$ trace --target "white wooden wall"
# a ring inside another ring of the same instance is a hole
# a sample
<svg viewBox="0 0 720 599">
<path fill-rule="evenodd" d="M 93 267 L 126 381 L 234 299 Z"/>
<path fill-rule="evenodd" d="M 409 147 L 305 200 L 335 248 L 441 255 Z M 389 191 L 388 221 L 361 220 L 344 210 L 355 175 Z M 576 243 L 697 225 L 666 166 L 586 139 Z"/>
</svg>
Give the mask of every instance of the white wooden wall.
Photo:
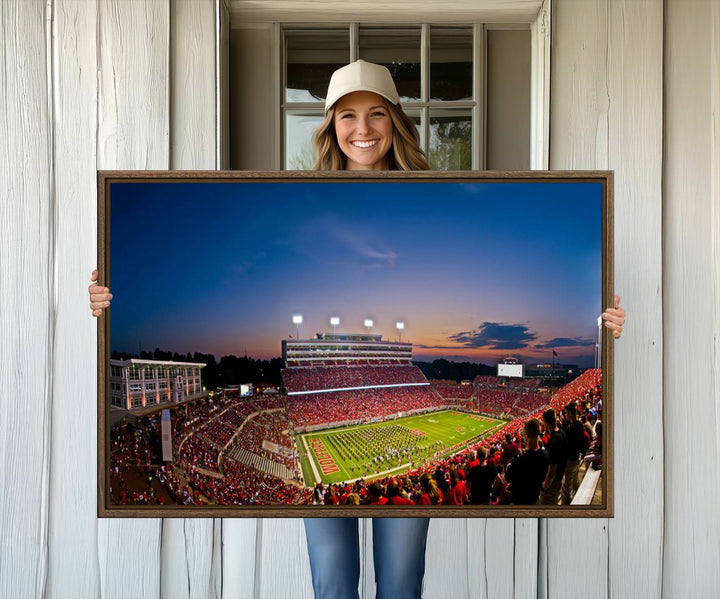
<svg viewBox="0 0 720 599">
<path fill-rule="evenodd" d="M 96 326 L 87 306 L 88 275 L 96 263 L 95 169 L 217 168 L 225 158 L 224 113 L 219 74 L 225 67 L 227 8 L 225 0 L 3 0 L 0 11 L 0 301 L 0 597 L 116 598 L 203 597 L 312 597 L 302 521 L 296 520 L 96 519 Z M 628 328 L 615 350 L 615 518 L 606 520 L 433 520 L 429 532 L 425 597 L 717 597 L 720 586 L 720 136 L 720 1 L 702 0 L 553 0 L 550 143 L 550 168 L 615 169 L 615 286 L 629 314 Z M 363 595 L 373 596 L 369 526 L 364 522 Z"/>
</svg>

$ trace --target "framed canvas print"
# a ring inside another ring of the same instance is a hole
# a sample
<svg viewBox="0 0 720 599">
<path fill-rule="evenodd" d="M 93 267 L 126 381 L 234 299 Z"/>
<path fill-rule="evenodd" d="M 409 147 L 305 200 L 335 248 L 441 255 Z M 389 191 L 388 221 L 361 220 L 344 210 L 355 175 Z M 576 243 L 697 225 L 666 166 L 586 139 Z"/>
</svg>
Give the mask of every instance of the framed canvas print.
<svg viewBox="0 0 720 599">
<path fill-rule="evenodd" d="M 98 172 L 100 284 L 109 286 L 115 299 L 98 321 L 98 511 L 102 517 L 262 516 L 609 517 L 613 512 L 613 338 L 599 318 L 603 308 L 612 305 L 612 172 Z"/>
</svg>

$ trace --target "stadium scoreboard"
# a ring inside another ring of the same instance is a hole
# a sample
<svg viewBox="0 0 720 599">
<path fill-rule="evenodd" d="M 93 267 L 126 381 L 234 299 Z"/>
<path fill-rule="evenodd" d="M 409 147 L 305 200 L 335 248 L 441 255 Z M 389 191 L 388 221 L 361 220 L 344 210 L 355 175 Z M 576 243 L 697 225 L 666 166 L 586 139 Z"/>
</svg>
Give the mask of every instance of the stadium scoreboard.
<svg viewBox="0 0 720 599">
<path fill-rule="evenodd" d="M 520 378 L 524 378 L 524 365 L 517 363 L 497 363 L 497 377 Z"/>
</svg>

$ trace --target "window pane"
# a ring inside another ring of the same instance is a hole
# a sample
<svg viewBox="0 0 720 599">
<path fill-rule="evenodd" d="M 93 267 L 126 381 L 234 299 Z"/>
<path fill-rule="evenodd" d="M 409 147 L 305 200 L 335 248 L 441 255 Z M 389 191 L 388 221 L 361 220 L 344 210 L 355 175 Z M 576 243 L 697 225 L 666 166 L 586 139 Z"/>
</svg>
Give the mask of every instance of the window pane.
<svg viewBox="0 0 720 599">
<path fill-rule="evenodd" d="M 285 170 L 311 170 L 315 161 L 315 154 L 311 136 L 322 122 L 324 117 L 323 113 L 301 112 L 286 113 L 285 124 Z"/>
<path fill-rule="evenodd" d="M 452 101 L 457 100 L 472 100 L 473 94 L 473 71 L 472 67 L 473 53 L 473 37 L 471 28 L 439 28 L 431 27 L 430 54 L 430 100 Z"/>
<path fill-rule="evenodd" d="M 472 128 L 470 111 L 466 109 L 455 110 L 451 109 L 436 109 L 430 111 L 430 119 L 429 123 L 430 137 L 428 156 L 430 167 L 434 170 L 470 170 L 472 165 L 472 139 L 471 134 Z"/>
<path fill-rule="evenodd" d="M 402 102 L 421 100 L 421 53 L 420 49 L 421 31 L 419 27 L 411 28 L 383 29 L 359 28 L 359 57 L 364 60 L 386 66 L 390 71 L 395 82 Z"/>
<path fill-rule="evenodd" d="M 423 132 L 421 124 L 421 113 L 419 108 L 414 109 L 410 108 L 411 109 L 404 108 L 404 112 L 409 116 L 414 123 L 416 127 L 419 136 L 421 149 L 426 147 L 425 142 L 423 138 Z"/>
<path fill-rule="evenodd" d="M 286 50 L 286 79 L 285 102 L 311 102 L 324 100 L 331 75 L 336 69 L 350 62 L 349 29 L 335 29 L 318 31 L 287 31 L 285 36 Z"/>
</svg>

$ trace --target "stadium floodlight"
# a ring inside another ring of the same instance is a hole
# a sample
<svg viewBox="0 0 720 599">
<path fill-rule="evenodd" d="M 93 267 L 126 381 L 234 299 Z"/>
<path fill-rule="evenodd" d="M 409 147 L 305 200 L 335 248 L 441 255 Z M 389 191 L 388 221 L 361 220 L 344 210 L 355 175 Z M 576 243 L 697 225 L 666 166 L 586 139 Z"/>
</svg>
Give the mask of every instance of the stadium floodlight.
<svg viewBox="0 0 720 599">
<path fill-rule="evenodd" d="M 596 368 L 601 368 L 601 350 L 602 328 L 602 317 L 598 316 L 597 322 L 598 330 L 598 336 L 596 344 Z"/>
<path fill-rule="evenodd" d="M 365 319 L 364 322 L 364 326 L 367 327 L 368 331 L 368 333 L 373 326 L 373 324 L 374 324 L 372 319 Z"/>
<path fill-rule="evenodd" d="M 399 341 L 403 340 L 402 339 L 402 331 L 405 327 L 404 322 L 400 321 L 396 321 L 396 328 L 398 329 L 399 337 Z"/>
<path fill-rule="evenodd" d="M 334 316 L 330 318 L 330 323 L 333 328 L 334 332 L 336 332 L 336 327 L 339 325 L 340 321 L 339 317 Z"/>
<path fill-rule="evenodd" d="M 301 314 L 297 314 L 292 316 L 292 321 L 296 326 L 296 338 L 299 339 L 299 325 L 303 323 L 303 318 Z"/>
</svg>

